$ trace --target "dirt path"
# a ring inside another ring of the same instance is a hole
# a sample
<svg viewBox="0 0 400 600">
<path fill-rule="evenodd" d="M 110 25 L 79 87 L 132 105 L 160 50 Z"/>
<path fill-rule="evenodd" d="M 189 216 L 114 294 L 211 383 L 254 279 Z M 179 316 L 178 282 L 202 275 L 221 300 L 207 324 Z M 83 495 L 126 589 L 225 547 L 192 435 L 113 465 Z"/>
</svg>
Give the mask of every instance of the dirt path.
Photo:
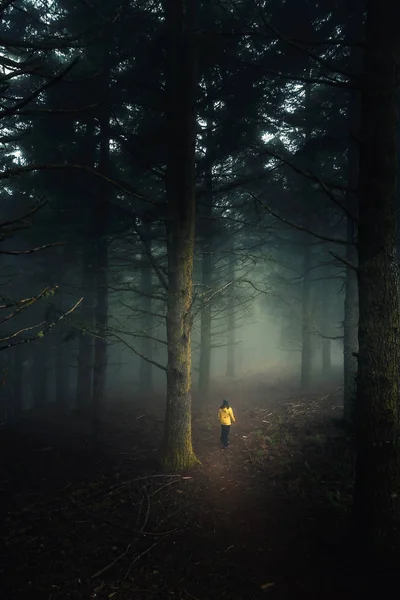
<svg viewBox="0 0 400 600">
<path fill-rule="evenodd" d="M 160 600 L 166 598 L 186 600 L 255 600 L 269 597 L 274 599 L 343 600 L 355 597 L 337 559 L 350 484 L 343 436 L 331 424 L 340 398 L 331 390 L 305 399 L 281 390 L 279 395 L 257 387 L 246 394 L 246 403 L 232 392 L 230 399 L 236 411 L 237 423 L 231 430 L 231 447 L 226 451 L 221 451 L 215 406 L 205 416 L 194 421 L 194 445 L 202 465 L 177 477 L 159 474 L 156 458 L 161 437 L 160 420 L 122 405 L 109 414 L 100 439 L 93 440 L 85 436 L 40 436 L 0 437 L 1 455 L 13 458 L 2 466 L 2 499 L 6 516 L 0 578 L 6 600 L 34 598 L 72 600 Z"/>
<path fill-rule="evenodd" d="M 324 419 L 331 420 L 340 399 L 334 395 L 333 391 L 317 395 L 313 400 L 299 397 L 286 398 L 286 407 L 271 393 L 260 409 L 250 400 L 240 406 L 237 423 L 231 429 L 231 445 L 227 451 L 221 451 L 218 439 L 218 426 L 212 426 L 212 413 L 199 424 L 194 436 L 194 443 L 203 467 L 193 472 L 193 477 L 202 480 L 196 494 L 205 508 L 204 515 L 200 522 L 202 545 L 208 546 L 216 571 L 227 575 L 216 584 L 215 597 L 252 599 L 265 598 L 266 592 L 275 598 L 336 598 L 339 591 L 342 599 L 353 597 L 345 584 L 341 585 L 329 565 L 332 558 L 331 549 L 324 544 L 325 558 L 321 557 L 321 537 L 316 533 L 319 526 L 325 527 L 326 523 L 318 521 L 320 507 L 302 486 L 303 459 L 302 436 L 312 440 L 325 426 Z M 308 455 L 319 461 L 322 447 L 317 436 L 316 445 Z M 331 528 L 343 516 L 339 513 L 326 528 L 327 537 L 331 536 Z M 307 419 L 308 410 L 310 435 L 306 435 L 302 429 L 305 425 L 301 418 Z M 325 519 L 329 519 L 332 507 L 328 501 Z M 303 416 L 299 408 L 305 406 Z M 302 464 L 297 468 L 299 457 Z"/>
</svg>

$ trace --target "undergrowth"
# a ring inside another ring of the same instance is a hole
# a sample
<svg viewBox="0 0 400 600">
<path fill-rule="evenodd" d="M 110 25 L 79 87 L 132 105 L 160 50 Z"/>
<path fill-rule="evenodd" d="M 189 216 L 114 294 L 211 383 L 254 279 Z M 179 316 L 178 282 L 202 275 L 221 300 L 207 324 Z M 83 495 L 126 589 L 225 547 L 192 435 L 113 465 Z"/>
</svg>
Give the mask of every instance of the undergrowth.
<svg viewBox="0 0 400 600">
<path fill-rule="evenodd" d="M 269 416 L 268 421 L 259 425 L 243 437 L 246 450 L 248 464 L 253 468 L 268 472 L 270 477 L 274 477 L 284 482 L 286 491 L 305 499 L 310 499 L 315 503 L 329 504 L 335 509 L 345 512 L 349 509 L 351 502 L 353 479 L 351 449 L 350 439 L 340 431 L 332 418 L 307 420 L 307 427 L 299 427 L 298 421 L 294 422 L 290 410 L 274 416 Z"/>
</svg>

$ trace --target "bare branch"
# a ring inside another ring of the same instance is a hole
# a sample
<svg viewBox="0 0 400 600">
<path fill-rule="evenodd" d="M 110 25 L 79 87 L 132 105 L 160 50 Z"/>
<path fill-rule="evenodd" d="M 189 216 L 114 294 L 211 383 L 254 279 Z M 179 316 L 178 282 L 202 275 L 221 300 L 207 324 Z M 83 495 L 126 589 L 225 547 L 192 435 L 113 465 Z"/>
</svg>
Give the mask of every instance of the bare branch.
<svg viewBox="0 0 400 600">
<path fill-rule="evenodd" d="M 261 146 L 261 144 L 254 144 L 249 147 L 257 149 L 265 154 L 277 159 L 283 164 L 290 167 L 293 171 L 302 176 L 313 181 L 321 186 L 323 185 L 325 190 L 336 190 L 348 193 L 356 193 L 357 189 L 350 189 L 348 185 L 343 185 L 337 182 L 330 182 L 321 180 L 315 175 L 309 171 L 304 170 L 290 161 L 286 159 L 269 148 Z M 340 204 L 340 208 L 354 221 L 356 220 L 354 216 L 346 212 L 347 210 L 344 205 Z M 333 202 L 338 203 L 337 198 Z"/>
<path fill-rule="evenodd" d="M 76 108 L 41 108 L 27 109 L 15 111 L 15 115 L 24 115 L 47 114 L 58 114 L 79 113 L 89 111 L 99 106 L 99 103 L 95 103 L 93 104 L 87 105 Z"/>
<path fill-rule="evenodd" d="M 47 201 L 40 203 L 32 209 L 23 215 L 14 219 L 7 221 L 0 222 L 0 230 L 2 229 L 18 223 L 22 222 L 31 217 L 47 204 Z"/>
<path fill-rule="evenodd" d="M 324 46 L 355 47 L 365 47 L 362 41 L 354 42 L 343 39 L 330 38 L 319 40 L 308 40 L 293 38 L 289 38 L 294 42 L 303 46 Z M 231 31 L 209 30 L 203 32 L 205 37 L 209 36 L 213 38 L 217 36 L 226 37 L 259 37 L 271 41 L 276 40 L 276 36 L 269 35 L 259 31 L 250 29 L 245 31 Z"/>
<path fill-rule="evenodd" d="M 263 74 L 275 76 L 286 80 L 319 85 L 325 85 L 337 88 L 341 88 L 347 90 L 357 89 L 356 86 L 346 82 L 342 82 L 332 78 L 328 78 L 327 76 L 321 77 L 314 77 L 294 75 L 273 70 L 274 69 L 266 69 L 263 65 L 243 60 L 239 60 L 238 62 L 252 68 L 259 69 Z"/>
<path fill-rule="evenodd" d="M 351 243 L 344 239 L 331 238 L 326 236 L 323 236 L 305 227 L 292 222 L 283 217 L 279 215 L 264 202 L 262 201 L 253 194 L 255 200 L 270 214 L 284 223 L 297 230 L 305 232 L 323 241 L 336 244 L 343 245 L 351 245 Z"/>
<path fill-rule="evenodd" d="M 344 264 L 351 269 L 357 272 L 358 270 L 358 266 L 353 263 L 352 263 L 344 258 L 337 255 L 334 252 L 330 251 L 328 252 L 336 259 Z"/>
<path fill-rule="evenodd" d="M 113 23 L 120 17 L 122 13 L 117 13 L 113 18 L 109 18 L 106 16 L 96 7 L 88 0 L 82 0 L 82 1 L 88 8 L 94 12 L 94 13 L 99 19 L 101 21 L 105 24 L 109 25 Z"/>
<path fill-rule="evenodd" d="M 64 75 L 65 75 L 72 70 L 79 60 L 79 57 L 77 57 L 65 68 L 58 74 L 45 83 L 36 90 L 34 92 L 12 107 L 7 108 L 1 111 L 0 112 L 0 118 L 7 116 L 13 115 L 17 111 L 23 108 L 29 104 L 39 96 L 43 92 L 53 85 L 59 81 L 63 79 Z"/>
<path fill-rule="evenodd" d="M 11 308 L 17 307 L 16 310 L 0 321 L 0 324 L 2 324 L 13 318 L 34 304 L 38 301 L 53 294 L 58 288 L 58 286 L 51 288 L 45 288 L 41 293 L 34 297 L 26 299 L 20 300 L 20 301 L 0 306 L 0 309 Z"/>
<path fill-rule="evenodd" d="M 111 184 L 121 191 L 138 199 L 158 206 L 160 205 L 160 203 L 139 194 L 132 188 L 128 184 L 122 183 L 86 165 L 80 164 L 73 164 L 69 163 L 61 164 L 52 164 L 33 164 L 22 166 L 20 166 L 0 172 L 0 179 L 9 179 L 20 174 L 44 170 L 73 169 L 85 171 Z"/>
<path fill-rule="evenodd" d="M 167 300 L 166 296 L 162 295 L 146 293 L 137 288 L 132 287 L 130 284 L 125 287 L 116 287 L 108 284 L 107 288 L 113 292 L 117 293 L 120 292 L 130 292 L 139 295 L 143 297 L 154 299 L 164 302 Z"/>
<path fill-rule="evenodd" d="M 342 68 L 331 63 L 306 46 L 303 45 L 297 41 L 288 37 L 275 27 L 272 24 L 270 19 L 266 17 L 261 7 L 260 8 L 260 15 L 265 27 L 273 32 L 277 37 L 288 45 L 304 53 L 321 66 L 331 71 L 350 79 L 356 77 Z"/>
<path fill-rule="evenodd" d="M 135 338 L 144 339 L 148 339 L 167 346 L 168 342 L 166 340 L 152 336 L 147 334 L 135 332 L 131 332 L 124 329 L 125 330 L 119 330 L 115 328 L 109 328 L 108 330 L 111 334 L 115 334 L 115 333 L 127 335 L 131 336 Z"/>
<path fill-rule="evenodd" d="M 120 304 L 126 308 L 133 312 L 138 312 L 142 314 L 146 314 L 155 317 L 162 319 L 166 319 L 166 315 L 164 315 L 160 313 L 156 313 L 142 309 L 130 306 L 122 301 L 120 301 Z"/>
<path fill-rule="evenodd" d="M 0 347 L 0 351 L 8 349 L 17 345 L 28 343 L 43 338 L 45 334 L 55 327 L 58 323 L 66 318 L 75 311 L 82 302 L 83 301 L 83 297 L 77 301 L 73 307 L 66 312 L 61 315 L 56 319 L 48 325 L 36 335 L 30 338 L 27 338 Z"/>
<path fill-rule="evenodd" d="M 316 333 L 323 339 L 334 340 L 332 341 L 340 340 L 344 339 L 344 335 L 336 336 L 329 336 L 322 334 L 316 326 L 315 322 L 314 321 L 312 328 L 313 332 Z"/>
<path fill-rule="evenodd" d="M 168 283 L 164 275 L 160 266 L 151 251 L 151 247 L 147 241 L 136 226 L 133 226 L 134 229 L 141 241 L 144 247 L 147 256 L 164 290 L 168 292 Z"/>
<path fill-rule="evenodd" d="M 151 364 L 166 372 L 167 371 L 167 367 L 151 359 L 150 359 L 140 352 L 134 347 L 125 340 L 119 336 L 115 334 L 114 333 L 114 337 L 122 343 L 128 348 L 141 358 Z"/>
<path fill-rule="evenodd" d="M 0 342 L 3 342 L 11 340 L 20 335 L 28 331 L 33 331 L 31 330 L 36 329 L 46 323 L 46 321 L 43 321 L 39 323 L 28 327 L 23 328 L 16 332 L 15 332 L 9 336 L 0 339 Z"/>
<path fill-rule="evenodd" d="M 6 250 L 1 250 L 0 248 L 0 254 L 9 255 L 23 255 L 30 254 L 46 249 L 63 245 L 66 243 L 64 242 L 55 242 L 57 243 L 46 244 L 32 249 L 20 251 Z"/>
<path fill-rule="evenodd" d="M 231 342 L 229 344 L 229 342 L 218 344 L 211 344 L 210 347 L 212 349 L 225 347 L 235 345 L 242 343 L 242 340 L 237 340 L 239 341 Z"/>
</svg>

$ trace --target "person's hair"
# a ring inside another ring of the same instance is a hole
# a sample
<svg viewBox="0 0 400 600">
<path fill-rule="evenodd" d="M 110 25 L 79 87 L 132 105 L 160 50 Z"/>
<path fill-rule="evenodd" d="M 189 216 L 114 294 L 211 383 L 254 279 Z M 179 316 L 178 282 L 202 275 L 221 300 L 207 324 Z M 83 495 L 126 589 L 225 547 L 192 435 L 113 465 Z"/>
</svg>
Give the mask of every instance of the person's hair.
<svg viewBox="0 0 400 600">
<path fill-rule="evenodd" d="M 229 408 L 229 404 L 228 400 L 224 399 L 220 408 L 222 409 L 223 408 Z"/>
</svg>

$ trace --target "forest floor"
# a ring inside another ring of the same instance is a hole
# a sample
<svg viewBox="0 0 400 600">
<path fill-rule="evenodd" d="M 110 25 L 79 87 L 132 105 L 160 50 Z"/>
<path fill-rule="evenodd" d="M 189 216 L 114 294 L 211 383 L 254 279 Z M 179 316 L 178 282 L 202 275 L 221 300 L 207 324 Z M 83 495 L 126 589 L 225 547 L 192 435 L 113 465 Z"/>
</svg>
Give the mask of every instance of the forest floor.
<svg viewBox="0 0 400 600">
<path fill-rule="evenodd" d="M 1 505 L 5 526 L 1 535 L 0 594 L 5 600 L 38 598 L 44 600 L 68 599 L 161 600 L 167 599 L 204 600 L 222 599 L 245 600 L 269 598 L 273 600 L 305 598 L 321 600 L 356 598 L 361 589 L 346 557 L 346 535 L 352 485 L 352 463 L 348 441 L 340 427 L 341 391 L 334 383 L 320 387 L 304 397 L 291 385 L 250 378 L 224 390 L 224 396 L 215 390 L 215 403 L 193 421 L 194 448 L 202 464 L 182 474 L 161 474 L 157 461 L 162 431 L 162 403 L 154 400 L 143 409 L 133 409 L 127 401 L 118 400 L 107 410 L 98 437 L 89 436 L 77 427 L 72 418 L 36 423 L 33 416 L 17 429 L 0 431 L 1 473 Z M 231 447 L 221 451 L 216 411 L 223 396 L 230 399 L 238 421 L 231 429 Z"/>
</svg>

